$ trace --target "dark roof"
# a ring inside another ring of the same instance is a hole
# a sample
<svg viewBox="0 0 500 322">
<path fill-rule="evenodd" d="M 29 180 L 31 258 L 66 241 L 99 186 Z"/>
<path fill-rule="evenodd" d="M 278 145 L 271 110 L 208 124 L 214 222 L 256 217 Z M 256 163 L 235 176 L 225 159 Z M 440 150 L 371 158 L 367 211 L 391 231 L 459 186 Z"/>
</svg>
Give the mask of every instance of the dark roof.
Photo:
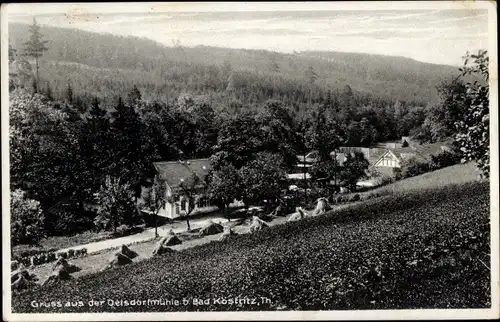
<svg viewBox="0 0 500 322">
<path fill-rule="evenodd" d="M 181 179 L 188 184 L 194 173 L 203 181 L 206 176 L 210 171 L 211 167 L 209 159 L 192 159 L 194 160 L 176 161 L 172 161 L 154 162 L 154 166 L 159 174 L 161 179 L 165 180 L 168 185 L 172 188 L 179 187 L 180 183 L 182 182 Z"/>
</svg>

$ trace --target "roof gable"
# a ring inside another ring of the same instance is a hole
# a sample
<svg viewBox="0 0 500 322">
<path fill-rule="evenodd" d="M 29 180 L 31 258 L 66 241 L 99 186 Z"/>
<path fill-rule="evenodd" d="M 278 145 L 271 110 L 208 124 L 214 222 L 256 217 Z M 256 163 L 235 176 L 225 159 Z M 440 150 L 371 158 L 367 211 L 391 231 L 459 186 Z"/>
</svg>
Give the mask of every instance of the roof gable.
<svg viewBox="0 0 500 322">
<path fill-rule="evenodd" d="M 153 162 L 156 170 L 160 176 L 161 179 L 166 181 L 167 184 L 172 188 L 179 187 L 180 183 L 184 182 L 189 185 L 189 182 L 192 178 L 193 174 L 196 174 L 202 181 L 207 176 L 211 168 L 209 159 L 193 159 L 195 160 L 177 161 L 173 161 Z"/>
<path fill-rule="evenodd" d="M 401 160 L 401 158 L 390 150 L 386 150 L 377 160 L 374 164 L 374 166 L 380 166 L 383 159 L 388 158 L 397 162 L 398 166 L 400 164 Z"/>
</svg>

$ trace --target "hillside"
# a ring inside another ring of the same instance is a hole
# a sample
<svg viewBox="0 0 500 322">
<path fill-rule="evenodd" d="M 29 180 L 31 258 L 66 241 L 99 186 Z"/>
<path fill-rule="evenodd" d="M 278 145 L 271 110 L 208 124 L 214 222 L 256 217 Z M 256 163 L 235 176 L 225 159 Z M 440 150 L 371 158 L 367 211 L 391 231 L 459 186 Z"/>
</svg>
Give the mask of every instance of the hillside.
<svg viewBox="0 0 500 322">
<path fill-rule="evenodd" d="M 216 242 L 151 259 L 126 267 L 94 274 L 46 288 L 41 287 L 13 296 L 13 311 L 18 312 L 97 312 L 174 311 L 196 310 L 207 311 L 253 310 L 396 309 L 429 308 L 487 308 L 490 304 L 490 271 L 486 266 L 489 249 L 489 187 L 487 182 L 474 182 L 383 197 L 318 217 L 287 224 L 248 235 L 238 236 L 223 242 Z M 188 299 L 187 303 L 180 306 L 151 304 L 89 307 L 85 304 L 93 298 L 131 300 L 160 299 Z M 67 307 L 33 307 L 32 300 L 47 303 L 54 301 L 82 301 L 83 306 Z M 214 302 L 213 299 L 233 299 L 238 296 L 259 299 L 258 303 L 242 305 Z M 206 305 L 197 306 L 192 299 L 210 299 Z"/>
<path fill-rule="evenodd" d="M 357 92 L 394 101 L 414 102 L 423 105 L 437 96 L 435 86 L 457 74 L 457 67 L 428 64 L 404 58 L 363 54 L 327 52 L 305 52 L 293 54 L 285 54 L 260 50 L 231 49 L 199 46 L 192 48 L 163 46 L 151 40 L 134 37 L 125 37 L 87 32 L 76 29 L 42 27 L 41 32 L 49 42 L 50 49 L 44 54 L 41 69 L 42 78 L 48 81 L 58 95 L 62 95 L 69 80 L 75 91 L 101 96 L 123 95 L 136 84 L 148 99 L 172 100 L 185 91 L 200 94 L 210 94 L 220 101 L 233 77 L 233 87 L 255 92 L 262 91 L 265 98 L 291 99 L 292 95 L 308 93 L 309 81 L 307 71 L 310 65 L 317 75 L 313 95 L 319 97 L 328 89 L 340 91 L 347 85 Z M 20 52 L 28 34 L 28 24 L 9 24 L 9 43 Z M 261 98 L 244 97 L 242 101 L 257 101 Z M 97 76 L 95 68 L 99 68 Z"/>
</svg>

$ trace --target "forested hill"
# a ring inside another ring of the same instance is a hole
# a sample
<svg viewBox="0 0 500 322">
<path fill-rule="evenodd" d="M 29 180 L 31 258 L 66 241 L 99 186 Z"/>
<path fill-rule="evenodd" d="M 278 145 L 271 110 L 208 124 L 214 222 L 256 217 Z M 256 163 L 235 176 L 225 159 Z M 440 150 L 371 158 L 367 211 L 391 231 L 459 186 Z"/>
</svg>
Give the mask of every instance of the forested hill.
<svg viewBox="0 0 500 322">
<path fill-rule="evenodd" d="M 49 49 L 43 56 L 39 75 L 57 96 L 62 98 L 69 82 L 75 93 L 97 96 L 105 100 L 115 99 L 117 95 L 126 95 L 135 84 L 140 89 L 145 99 L 173 100 L 184 92 L 207 95 L 218 103 L 236 100 L 246 104 L 260 103 L 268 99 L 280 99 L 286 103 L 305 102 L 312 91 L 313 100 L 319 100 L 326 95 L 327 90 L 340 91 L 348 85 L 355 92 L 394 102 L 398 100 L 410 104 L 424 105 L 438 96 L 435 86 L 452 78 L 459 72 L 456 67 L 423 63 L 408 58 L 362 54 L 331 52 L 305 52 L 288 54 L 259 50 L 232 49 L 200 46 L 192 48 L 182 47 L 167 47 L 148 39 L 87 32 L 81 30 L 50 27 L 43 26 L 40 31 L 49 42 Z M 22 52 L 22 43 L 28 38 L 28 24 L 9 24 L 9 42 L 18 53 Z"/>
</svg>

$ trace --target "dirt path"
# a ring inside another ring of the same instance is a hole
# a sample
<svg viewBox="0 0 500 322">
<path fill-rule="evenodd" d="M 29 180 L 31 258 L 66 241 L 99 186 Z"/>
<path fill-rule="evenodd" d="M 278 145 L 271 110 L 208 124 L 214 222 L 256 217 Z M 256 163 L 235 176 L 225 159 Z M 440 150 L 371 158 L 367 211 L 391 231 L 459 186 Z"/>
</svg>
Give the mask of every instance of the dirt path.
<svg viewBox="0 0 500 322">
<path fill-rule="evenodd" d="M 136 243 L 143 242 L 154 239 L 155 235 L 155 228 L 150 228 L 142 232 L 128 236 L 117 238 L 104 240 L 70 247 L 58 250 L 59 251 L 65 252 L 71 249 L 76 250 L 86 248 L 88 254 L 96 253 L 109 248 L 119 247 L 122 245 L 128 245 Z M 185 221 L 177 221 L 172 224 L 165 225 L 158 228 L 158 234 L 161 236 L 166 234 L 171 229 L 176 233 L 185 232 L 187 230 Z M 202 218 L 189 220 L 192 229 L 200 228 L 209 221 L 212 220 L 223 223 L 228 220 L 219 216 L 218 217 Z"/>
</svg>

